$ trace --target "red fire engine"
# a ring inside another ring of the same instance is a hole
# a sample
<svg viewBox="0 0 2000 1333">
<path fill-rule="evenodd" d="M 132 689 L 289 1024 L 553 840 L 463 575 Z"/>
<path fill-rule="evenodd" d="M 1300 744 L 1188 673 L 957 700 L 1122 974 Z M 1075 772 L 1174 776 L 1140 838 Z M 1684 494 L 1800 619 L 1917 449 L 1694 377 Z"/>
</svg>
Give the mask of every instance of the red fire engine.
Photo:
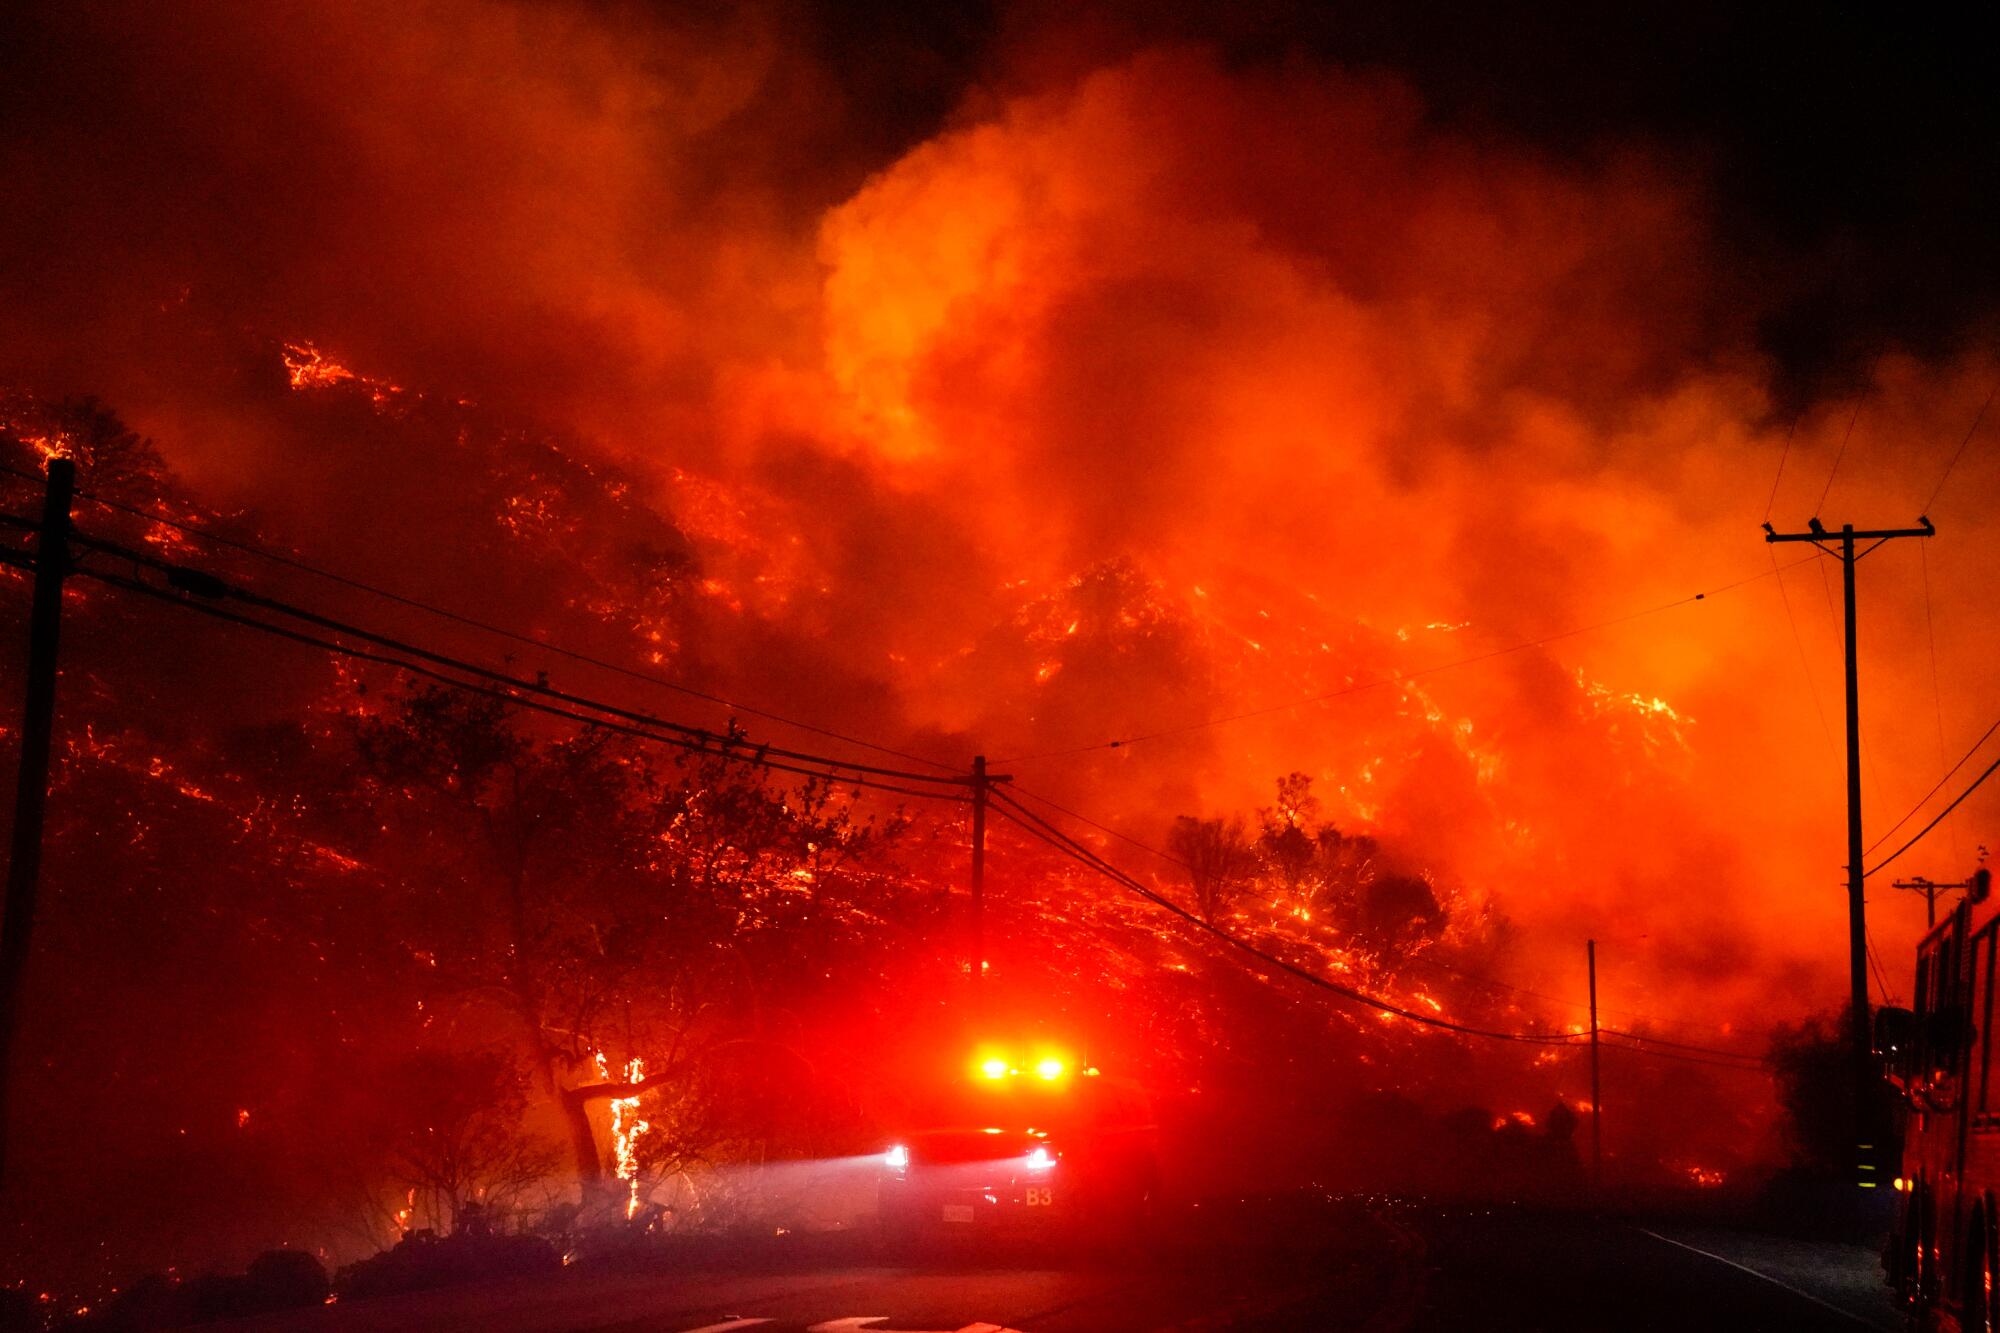
<svg viewBox="0 0 2000 1333">
<path fill-rule="evenodd" d="M 1083 1240 L 1137 1239 L 1148 1221 L 1160 1189 L 1151 1104 L 1136 1085 L 1110 1075 L 1060 1049 L 1045 1045 L 983 1048 L 974 1056 L 964 1077 L 943 1090 L 883 1155 L 879 1210 L 883 1239 L 894 1245 L 938 1235 L 987 1236 L 1008 1232 L 1063 1232 Z"/>
<path fill-rule="evenodd" d="M 1992 1032 L 1995 998 L 1996 939 L 2000 939 L 2000 903 L 1990 895 L 1990 874 L 1982 868 L 1967 884 L 1963 901 L 1926 935 L 1919 948 L 1912 1011 L 1885 1008 L 1878 1015 L 1875 1043 L 1906 1103 L 1905 1136 L 1900 1174 L 1893 1180 L 1904 1201 L 1885 1258 L 1888 1277 L 1922 1328 L 1994 1329 L 2000 1320 L 1994 1285 L 2000 1274 L 2000 1085 Z"/>
</svg>

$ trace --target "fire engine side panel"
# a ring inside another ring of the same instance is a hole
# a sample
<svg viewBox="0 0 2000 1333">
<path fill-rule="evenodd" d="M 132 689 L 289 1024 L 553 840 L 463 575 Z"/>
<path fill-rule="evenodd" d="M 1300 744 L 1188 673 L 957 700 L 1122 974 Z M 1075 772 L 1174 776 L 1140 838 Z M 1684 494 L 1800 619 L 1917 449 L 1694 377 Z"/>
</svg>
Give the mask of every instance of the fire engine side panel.
<svg viewBox="0 0 2000 1333">
<path fill-rule="evenodd" d="M 1941 1018 L 1955 1005 L 1964 985 L 1959 970 L 1967 921 L 1962 907 L 1926 937 L 1920 948 L 1914 1006 L 1917 1016 L 1917 1038 L 1910 1112 L 1906 1126 L 1903 1173 L 1911 1186 L 1906 1227 L 1913 1243 L 1929 1251 L 1923 1267 L 1947 1275 L 1955 1271 L 1961 1149 L 1957 1094 L 1960 1062 L 1941 1040 Z M 1954 1289 L 1947 1281 L 1940 1288 L 1947 1293 Z"/>
<path fill-rule="evenodd" d="M 1959 1133 L 1959 1169 L 1952 1184 L 1955 1201 L 1955 1237 L 1963 1243 L 1976 1219 L 1989 1233 L 1992 1226 L 1991 1202 L 2000 1187 L 2000 1090 L 1992 1084 L 1993 1044 L 1991 1034 L 1993 1015 L 1996 930 L 2000 925 L 1991 912 L 1980 912 L 1985 919 L 1976 929 L 1965 952 L 1966 993 L 1964 999 L 1969 1018 L 1956 1122 Z M 1956 1253 L 1963 1246 L 1954 1246 L 1956 1263 L 1947 1272 L 1958 1273 L 1964 1257 Z"/>
<path fill-rule="evenodd" d="M 1975 1223 L 1991 1227 L 1991 1202 L 2000 1191 L 2000 1082 L 1993 1064 L 2000 1055 L 1991 1034 L 1996 994 L 1994 971 L 2000 960 L 2000 913 L 1991 901 L 1977 905 L 1963 903 L 1925 939 L 1920 949 L 1914 1003 L 1918 1018 L 1918 1071 L 1906 1126 L 1903 1173 L 1910 1189 L 1908 1226 L 1927 1239 L 1937 1277 L 1936 1290 L 1948 1305 L 1956 1305 L 1965 1270 L 1964 1246 Z"/>
</svg>

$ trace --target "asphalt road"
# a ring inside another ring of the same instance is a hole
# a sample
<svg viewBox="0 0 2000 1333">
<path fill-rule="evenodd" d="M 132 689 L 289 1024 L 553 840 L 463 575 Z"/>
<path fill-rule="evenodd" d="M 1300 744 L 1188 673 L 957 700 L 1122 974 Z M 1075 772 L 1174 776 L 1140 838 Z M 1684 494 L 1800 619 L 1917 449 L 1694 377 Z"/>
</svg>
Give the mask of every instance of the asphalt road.
<svg viewBox="0 0 2000 1333">
<path fill-rule="evenodd" d="M 1904 1326 L 1882 1285 L 1878 1254 L 1867 1246 L 1787 1239 L 1733 1230 L 1498 1209 L 1426 1209 L 1407 1220 L 1425 1242 L 1423 1293 L 1409 1327 L 1414 1333 L 1598 1330 L 1638 1333 L 1718 1329 L 1897 1333 Z"/>
<path fill-rule="evenodd" d="M 1352 1330 L 1363 1333 L 1481 1330 L 1893 1330 L 1898 1326 L 1863 1250 L 1712 1231 L 1696 1232 L 1570 1215 L 1291 1198 L 1211 1204 L 1172 1240 L 1145 1257 L 953 1249 L 895 1263 L 871 1262 L 858 1244 L 751 1264 L 564 1273 L 557 1278 L 500 1282 L 345 1304 L 223 1327 L 272 1333 L 351 1333 L 411 1329 L 456 1333 L 801 1333 L 1004 1333 L 1116 1333 L 1120 1330 Z"/>
</svg>

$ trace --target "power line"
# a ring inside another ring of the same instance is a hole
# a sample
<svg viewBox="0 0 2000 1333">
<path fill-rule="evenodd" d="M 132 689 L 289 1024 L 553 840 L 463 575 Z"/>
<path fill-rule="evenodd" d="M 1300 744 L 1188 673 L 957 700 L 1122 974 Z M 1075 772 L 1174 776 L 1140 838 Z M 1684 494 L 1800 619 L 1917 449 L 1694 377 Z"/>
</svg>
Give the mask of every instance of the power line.
<svg viewBox="0 0 2000 1333">
<path fill-rule="evenodd" d="M 1824 741 L 1831 751 L 1832 745 L 1831 733 L 1811 671 L 1809 658 L 1776 560 L 1774 548 L 1767 546 L 1782 604 L 1798 654 L 1802 673 L 1822 731 Z"/>
<path fill-rule="evenodd" d="M 691 751 L 845 785 L 861 786 L 916 798 L 961 801 L 967 798 L 943 791 L 898 785 L 903 782 L 960 786 L 962 781 L 851 763 L 814 754 L 778 748 L 662 720 L 454 658 L 236 588 L 215 576 L 77 533 L 76 543 L 165 573 L 173 590 L 79 566 L 76 573 L 126 590 L 345 657 L 372 662 L 515 706 Z M 212 598 L 229 597 L 305 621 L 325 631 L 361 639 L 389 652 L 373 652 L 236 613 L 183 594 Z M 503 688 L 475 684 L 447 672 L 473 676 Z"/>
<path fill-rule="evenodd" d="M 1473 983 L 1531 997 L 1545 1002 L 1580 1011 L 1587 1011 L 1589 1007 L 1586 1001 L 1551 994 L 1519 986 L 1491 977 L 1457 968 L 1424 955 L 1417 955 L 1406 960 L 1410 965 L 1432 969 Z M 1714 1025 L 1682 1020 L 1666 1020 L 1643 1012 L 1600 1006 L 1600 1014 L 1618 1015 L 1647 1024 L 1676 1029 L 1711 1031 L 1729 1035 L 1729 1030 Z"/>
<path fill-rule="evenodd" d="M 170 584 L 182 591 L 215 598 L 225 597 L 310 624 L 320 629 L 360 639 L 386 649 L 506 686 L 512 690 L 523 691 L 725 748 L 738 747 L 831 768 L 918 783 L 963 784 L 965 780 L 855 763 L 820 755 L 751 742 L 671 721 L 551 687 L 544 679 L 528 680 L 425 648 L 232 585 L 214 575 L 79 533 L 77 543 L 165 573 Z"/>
<path fill-rule="evenodd" d="M 1184 869 L 1191 869 L 1186 862 L 1116 828 L 1093 819 L 1015 782 L 1009 789 L 1012 795 L 1028 797 L 1098 831 L 1120 840 L 1166 863 Z M 1405 960 L 1408 964 L 1434 969 L 1468 981 L 1575 1009 L 1587 1009 L 1585 1002 L 1552 995 L 1511 984 L 1492 977 L 1459 969 L 1421 954 Z M 1662 1020 L 1642 1012 L 1607 1008 L 1602 1011 L 1665 1026 L 1722 1031 L 1709 1025 L 1672 1020 Z"/>
<path fill-rule="evenodd" d="M 1953 775 L 1971 759 L 2000 728 L 2000 719 L 1996 719 L 1967 752 L 1900 818 L 1873 843 L 1864 852 L 1871 853 L 1882 845 L 1922 809 L 1937 792 L 1943 788 Z"/>
<path fill-rule="evenodd" d="M 1975 417 L 1972 424 L 1951 457 L 1932 492 L 1922 508 L 1925 513 L 1930 511 L 1967 447 L 1976 433 L 1987 411 L 1991 407 L 1996 394 L 2000 394 L 2000 381 L 1996 381 Z"/>
<path fill-rule="evenodd" d="M 77 491 L 77 497 L 125 514 L 156 522 L 199 539 L 289 568 L 434 616 L 671 691 L 806 732 L 950 772 L 957 770 L 939 761 L 772 712 L 556 644 L 540 636 L 519 632 L 359 579 L 330 570 L 250 542 L 221 535 L 199 525 L 86 491 Z M 0 471 L 39 483 L 40 478 L 1 464 Z"/>
<path fill-rule="evenodd" d="M 460 692 L 491 699 L 513 706 L 700 754 L 845 785 L 869 788 L 922 799 L 963 803 L 970 798 L 941 792 L 913 789 L 858 776 L 803 767 L 769 758 L 759 747 L 744 741 L 729 742 L 712 749 L 699 740 L 610 720 L 469 682 L 416 663 L 347 645 L 239 614 L 138 581 L 105 572 L 79 568 L 75 574 L 201 614 L 343 657 L 375 663 L 430 680 Z"/>
<path fill-rule="evenodd" d="M 1938 761 L 1942 765 L 1947 757 L 1942 706 L 1941 678 L 1938 663 L 1932 596 L 1928 573 L 1927 547 L 1920 543 L 1918 547 L 1924 602 L 1929 659 L 1931 669 Z"/>
<path fill-rule="evenodd" d="M 1748 1061 L 1760 1064 L 1764 1063 L 1763 1058 L 1744 1052 L 1674 1041 L 1650 1036 L 1630 1031 L 1610 1028 L 1600 1028 L 1600 1035 L 1613 1036 L 1674 1050 L 1728 1059 Z"/>
<path fill-rule="evenodd" d="M 970 798 L 937 791 L 910 788 L 846 772 L 805 767 L 769 757 L 771 752 L 753 743 L 720 737 L 691 738 L 607 719 L 469 682 L 406 660 L 353 647 L 240 615 L 136 581 L 96 571 L 78 570 L 79 575 L 219 619 L 347 658 L 371 662 L 433 681 L 460 692 L 491 699 L 513 706 L 695 753 L 843 785 L 867 788 L 921 799 L 963 803 Z"/>
<path fill-rule="evenodd" d="M 1015 763 L 1070 756 L 1106 749 L 1113 749 L 1287 711 L 1484 662 L 1686 606 L 1772 576 L 1773 571 L 1762 571 L 1670 602 L 1426 668 L 1360 682 L 1338 689 L 1283 703 L 1097 743 L 995 759 L 994 763 Z M 1817 557 L 1806 557 L 1779 568 L 1790 569 Z"/>
<path fill-rule="evenodd" d="M 1820 513 L 1839 470 L 1860 412 L 1867 399 L 1869 390 L 1874 386 L 1871 378 L 1870 385 L 1864 389 L 1857 401 L 1821 495 L 1814 508 L 1814 515 Z"/>
<path fill-rule="evenodd" d="M 1166 863 L 1184 869 L 1192 869 L 1187 862 L 1106 824 L 1101 823 L 1022 786 L 1017 782 L 1012 785 L 1011 790 L 1019 795 L 1026 796 L 1077 821 L 1128 844 Z"/>
<path fill-rule="evenodd" d="M 1184 922 L 1227 943 L 1242 952 L 1302 980 L 1374 1008 L 1426 1025 L 1482 1038 L 1522 1043 L 1576 1047 L 1582 1045 L 1579 1034 L 1544 1035 L 1477 1028 L 1433 1015 L 1422 1014 L 1330 980 L 1268 952 L 1210 924 L 1116 868 L 1001 793 L 996 793 L 996 810 L 1045 843 L 1180 918 Z M 1617 1047 L 1639 1055 L 1750 1072 L 1764 1072 L 1766 1065 L 1740 1053 L 1670 1042 L 1620 1031 L 1618 1035 L 1638 1044 Z"/>
<path fill-rule="evenodd" d="M 1894 1004 L 1894 998 L 1888 985 L 1881 965 L 1878 953 L 1872 941 L 1872 933 L 1864 932 L 1864 943 L 1868 961 L 1884 1005 Z"/>
<path fill-rule="evenodd" d="M 1224 942 L 1246 954 L 1320 988 L 1325 989 L 1375 1009 L 1426 1025 L 1495 1040 L 1554 1045 L 1574 1045 L 1574 1034 L 1552 1035 L 1506 1032 L 1478 1028 L 1410 1010 L 1382 998 L 1333 981 L 1260 948 L 1202 920 L 1199 916 L 1151 889 L 1088 850 L 1002 792 L 994 792 L 996 810 L 1045 843 L 1141 897 L 1170 912 L 1189 925 Z"/>
<path fill-rule="evenodd" d="M 1873 875 L 1897 859 L 1924 837 L 1984 783 L 1996 770 L 2000 770 L 2000 758 L 1988 768 L 1922 829 L 1894 852 L 1862 873 L 1865 878 Z"/>
<path fill-rule="evenodd" d="M 1775 499 L 1796 434 L 1804 413 L 1802 408 L 1794 416 L 1786 437 L 1784 446 L 1767 502 L 1767 508 L 1764 520 L 1769 521 L 1775 503 Z"/>
<path fill-rule="evenodd" d="M 1743 1072 L 1769 1074 L 1771 1070 L 1769 1064 L 1745 1064 L 1624 1044 L 1615 1041 L 1604 1044 L 1604 1049 L 1615 1050 L 1646 1057 Z"/>
<path fill-rule="evenodd" d="M 1193 869 L 1186 862 L 1122 831 L 1093 819 L 1022 786 L 1017 782 L 1010 788 L 1013 794 L 1028 797 L 1098 831 L 1120 840 L 1168 864 L 1187 870 Z M 1580 1002 L 1547 995 L 1491 978 L 1453 968 L 1440 962 L 1419 956 L 1406 960 L 1413 965 L 1433 968 L 1473 982 L 1571 1007 L 1585 1007 Z"/>
<path fill-rule="evenodd" d="M 1749 1072 L 1765 1072 L 1771 1068 L 1769 1062 L 1758 1058 L 1705 1055 L 1633 1043 L 1625 1040 L 1607 1040 L 1604 1044 L 1607 1048 L 1622 1050 L 1651 1057 Z M 1609 1032 L 1600 1029 L 1601 1035 L 1609 1037 Z"/>
</svg>

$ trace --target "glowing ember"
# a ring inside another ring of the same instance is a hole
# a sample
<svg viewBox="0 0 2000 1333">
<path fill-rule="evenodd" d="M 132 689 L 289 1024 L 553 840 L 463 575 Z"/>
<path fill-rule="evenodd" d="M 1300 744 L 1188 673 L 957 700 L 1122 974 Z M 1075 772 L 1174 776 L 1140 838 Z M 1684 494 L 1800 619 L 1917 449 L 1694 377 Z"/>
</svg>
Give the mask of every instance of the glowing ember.
<svg viewBox="0 0 2000 1333">
<path fill-rule="evenodd" d="M 310 342 L 288 343 L 283 346 L 282 354 L 289 376 L 291 387 L 296 390 L 325 389 L 356 378 L 354 372 L 323 354 Z"/>
<path fill-rule="evenodd" d="M 361 375 L 327 355 L 309 341 L 284 342 L 281 353 L 292 389 L 296 391 L 328 390 L 350 383 L 367 391 L 378 408 L 384 407 L 405 391 L 399 386 L 390 382 Z"/>
</svg>

